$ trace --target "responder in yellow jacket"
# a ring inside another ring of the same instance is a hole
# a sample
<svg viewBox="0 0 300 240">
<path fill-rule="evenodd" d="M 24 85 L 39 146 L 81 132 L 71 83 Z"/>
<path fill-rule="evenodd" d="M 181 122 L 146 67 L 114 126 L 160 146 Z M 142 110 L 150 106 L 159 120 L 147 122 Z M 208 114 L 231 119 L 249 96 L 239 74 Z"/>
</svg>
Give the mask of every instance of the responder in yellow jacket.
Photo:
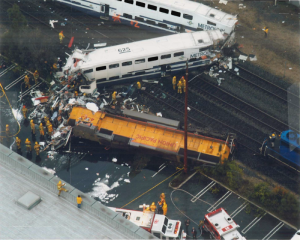
<svg viewBox="0 0 300 240">
<path fill-rule="evenodd" d="M 25 87 L 26 89 L 26 87 L 30 88 L 31 86 L 30 87 L 29 77 L 26 75 L 24 79 Z"/>
<path fill-rule="evenodd" d="M 37 141 L 36 143 L 35 141 L 34 150 L 36 151 L 36 155 L 39 156 L 40 150 L 40 146 Z"/>
<path fill-rule="evenodd" d="M 38 82 L 39 74 L 37 70 L 36 69 L 33 75 L 34 76 L 35 84 L 39 83 Z"/>
<path fill-rule="evenodd" d="M 154 212 L 156 211 L 156 207 L 155 202 L 153 202 L 150 207 L 150 209 L 153 213 Z"/>
<path fill-rule="evenodd" d="M 46 125 L 47 123 L 49 120 L 50 119 L 46 116 L 44 116 L 44 120 Z"/>
<path fill-rule="evenodd" d="M 34 120 L 30 120 L 30 125 L 32 133 L 33 134 L 35 135 L 35 125 L 33 121 Z"/>
<path fill-rule="evenodd" d="M 82 200 L 81 196 L 79 195 L 78 194 L 77 201 L 78 208 L 81 208 Z"/>
<path fill-rule="evenodd" d="M 60 180 L 57 184 L 57 189 L 59 190 L 58 195 L 59 197 L 61 193 L 61 191 L 69 192 L 68 191 L 68 190 L 62 187 L 65 186 L 65 183 L 62 183 Z"/>
<path fill-rule="evenodd" d="M 21 141 L 17 136 L 16 139 L 17 149 L 20 150 L 21 148 Z"/>
<path fill-rule="evenodd" d="M 59 39 L 61 44 L 62 43 L 64 38 L 66 37 L 64 35 L 62 30 L 59 34 Z"/>
<path fill-rule="evenodd" d="M 8 137 L 10 132 L 9 127 L 8 123 L 7 125 L 6 123 L 6 136 Z"/>
<path fill-rule="evenodd" d="M 31 143 L 29 139 L 27 138 L 25 142 L 26 147 L 26 151 L 29 152 L 31 152 Z"/>
<path fill-rule="evenodd" d="M 180 80 L 181 81 L 183 86 L 184 92 L 186 92 L 186 81 L 184 77 L 182 76 Z"/>
<path fill-rule="evenodd" d="M 44 128 L 42 123 L 41 122 L 39 126 L 40 136 L 44 136 Z"/>
<path fill-rule="evenodd" d="M 163 215 L 166 215 L 167 213 L 167 205 L 164 201 L 162 209 L 163 211 Z"/>
<path fill-rule="evenodd" d="M 48 131 L 48 135 L 51 136 L 53 131 L 53 129 L 52 125 L 48 120 L 49 124 L 47 125 Z"/>
<path fill-rule="evenodd" d="M 182 94 L 182 85 L 183 85 L 181 81 L 179 81 L 177 85 L 178 87 L 178 93 Z"/>
<path fill-rule="evenodd" d="M 112 104 L 115 105 L 117 101 L 116 98 L 117 93 L 115 90 L 112 95 L 112 100 L 113 100 Z"/>
<path fill-rule="evenodd" d="M 173 88 L 173 90 L 176 90 L 176 86 L 177 82 L 176 77 L 175 75 L 172 80 Z"/>
<path fill-rule="evenodd" d="M 28 118 L 27 117 L 27 111 L 28 111 L 25 105 L 23 105 L 22 111 L 24 119 Z"/>
</svg>

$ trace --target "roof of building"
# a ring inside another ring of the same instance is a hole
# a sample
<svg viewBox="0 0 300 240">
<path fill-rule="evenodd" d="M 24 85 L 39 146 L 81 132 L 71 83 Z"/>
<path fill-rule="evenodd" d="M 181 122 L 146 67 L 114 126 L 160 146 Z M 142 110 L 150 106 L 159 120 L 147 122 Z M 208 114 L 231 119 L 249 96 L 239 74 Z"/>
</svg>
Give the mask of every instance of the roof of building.
<svg viewBox="0 0 300 240">
<path fill-rule="evenodd" d="M 223 39 L 223 36 L 219 30 L 212 31 L 205 31 L 190 33 L 186 33 L 178 34 L 157 38 L 119 45 L 98 49 L 86 55 L 84 59 L 84 63 L 80 66 L 83 68 L 93 67 L 98 64 L 104 64 L 114 62 L 120 62 L 140 57 L 160 55 L 164 53 L 171 53 L 178 50 L 179 51 L 186 49 L 206 47 L 212 45 L 214 40 L 219 40 Z M 204 42 L 198 42 L 198 40 L 202 40 Z M 74 52 L 73 57 L 74 59 L 75 54 Z"/>
</svg>

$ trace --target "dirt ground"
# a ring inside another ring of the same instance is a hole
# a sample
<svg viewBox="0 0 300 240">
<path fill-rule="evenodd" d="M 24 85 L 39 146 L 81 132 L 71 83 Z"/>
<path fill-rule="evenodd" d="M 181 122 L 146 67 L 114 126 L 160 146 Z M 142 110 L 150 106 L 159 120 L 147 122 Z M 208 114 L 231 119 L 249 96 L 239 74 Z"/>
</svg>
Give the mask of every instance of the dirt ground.
<svg viewBox="0 0 300 240">
<path fill-rule="evenodd" d="M 238 23 L 236 30 L 236 42 L 244 47 L 240 48 L 240 50 L 247 55 L 251 54 L 255 54 L 258 60 L 252 63 L 285 80 L 292 83 L 299 82 L 300 69 L 299 65 L 300 55 L 300 46 L 299 9 L 295 6 L 284 3 L 277 3 L 277 6 L 274 6 L 274 1 L 229 1 L 227 5 L 220 4 L 218 0 L 208 1 L 200 1 L 199 1 L 221 10 L 225 12 L 237 15 Z M 268 37 L 264 39 L 264 32 L 261 30 L 265 27 L 269 27 L 269 32 Z M 245 8 L 239 9 L 239 4 L 244 4 Z"/>
</svg>

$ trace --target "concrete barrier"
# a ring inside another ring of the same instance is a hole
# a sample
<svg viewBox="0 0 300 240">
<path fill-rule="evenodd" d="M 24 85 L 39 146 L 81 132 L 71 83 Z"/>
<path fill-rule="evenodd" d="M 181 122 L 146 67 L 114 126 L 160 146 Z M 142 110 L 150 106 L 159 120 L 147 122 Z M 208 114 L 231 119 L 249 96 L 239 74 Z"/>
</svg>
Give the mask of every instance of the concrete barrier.
<svg viewBox="0 0 300 240">
<path fill-rule="evenodd" d="M 83 201 L 82 206 L 82 210 L 94 216 L 100 220 L 106 222 L 116 230 L 121 232 L 127 236 L 132 239 L 157 239 L 156 237 L 145 230 L 139 227 L 131 222 L 120 216 L 115 212 L 105 206 L 88 195 L 83 193 L 74 187 L 68 184 L 64 187 L 69 191 L 67 192 L 62 192 L 60 196 L 68 201 L 68 202 L 76 207 L 76 199 L 77 195 L 81 195 Z M 57 186 L 58 180 L 64 182 L 63 180 L 45 170 L 1 144 L 0 145 L 0 164 L 4 165 L 36 183 L 37 184 L 56 194 L 58 193 Z"/>
</svg>

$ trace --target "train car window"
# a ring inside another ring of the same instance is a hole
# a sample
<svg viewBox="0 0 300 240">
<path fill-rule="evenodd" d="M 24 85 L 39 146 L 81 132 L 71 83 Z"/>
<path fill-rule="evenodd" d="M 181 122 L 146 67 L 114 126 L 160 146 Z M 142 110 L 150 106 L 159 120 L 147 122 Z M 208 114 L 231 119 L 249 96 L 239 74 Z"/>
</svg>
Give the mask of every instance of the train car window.
<svg viewBox="0 0 300 240">
<path fill-rule="evenodd" d="M 208 21 L 207 20 L 207 24 L 211 25 L 216 26 L 216 23 L 215 23 Z"/>
<path fill-rule="evenodd" d="M 118 1 L 123 1 L 121 0 L 115 0 Z"/>
<path fill-rule="evenodd" d="M 156 24 L 160 27 L 168 29 L 167 28 L 169 27 L 167 25 L 162 23 L 161 23 Z"/>
<path fill-rule="evenodd" d="M 135 64 L 145 63 L 145 59 L 137 59 L 139 60 L 135 60 Z"/>
<path fill-rule="evenodd" d="M 156 57 L 152 57 L 148 58 L 148 62 L 157 61 L 158 59 L 157 55 Z"/>
<path fill-rule="evenodd" d="M 174 53 L 174 57 L 183 56 L 184 54 L 184 52 L 176 52 L 178 53 Z"/>
<path fill-rule="evenodd" d="M 122 66 L 128 66 L 132 65 L 132 61 L 127 61 L 129 62 L 124 62 L 123 61 Z"/>
<path fill-rule="evenodd" d="M 137 1 L 136 2 L 136 6 L 143 7 L 145 7 L 145 3 Z"/>
<path fill-rule="evenodd" d="M 203 41 L 204 40 L 200 39 L 199 38 L 198 43 L 203 43 Z"/>
<path fill-rule="evenodd" d="M 140 22 L 143 22 L 144 20 L 144 18 L 139 17 L 135 17 L 135 21 L 136 20 Z"/>
<path fill-rule="evenodd" d="M 159 10 L 160 12 L 168 14 L 169 12 L 169 10 L 164 8 L 160 8 Z"/>
<path fill-rule="evenodd" d="M 190 20 L 193 20 L 193 16 L 192 15 L 184 14 L 183 13 L 183 18 Z"/>
<path fill-rule="evenodd" d="M 146 23 L 153 25 L 156 25 L 156 22 L 151 20 L 148 20 L 147 18 Z"/>
<path fill-rule="evenodd" d="M 205 51 L 209 51 L 210 49 L 210 47 L 206 47 L 204 48 L 199 48 L 199 52 Z"/>
<path fill-rule="evenodd" d="M 106 70 L 106 66 L 100 66 L 102 67 L 98 67 L 97 66 L 96 71 L 99 71 Z"/>
<path fill-rule="evenodd" d="M 171 15 L 179 17 L 181 16 L 181 13 L 176 11 L 171 11 Z"/>
<path fill-rule="evenodd" d="M 89 70 L 83 70 L 85 71 L 82 73 L 86 74 L 84 73 L 89 73 L 93 72 L 93 69 L 87 69 Z"/>
<path fill-rule="evenodd" d="M 163 55 L 162 54 L 161 59 L 166 59 L 171 58 L 171 54 L 165 54 L 167 55 Z"/>
<path fill-rule="evenodd" d="M 126 13 L 125 14 L 124 12 L 123 17 L 130 19 L 132 19 L 132 15 L 130 15 Z"/>
<path fill-rule="evenodd" d="M 113 64 L 109 65 L 109 69 L 118 68 L 119 66 L 118 62 L 117 64 Z"/>
<path fill-rule="evenodd" d="M 124 3 L 132 4 L 135 2 L 132 0 L 123 0 L 126 2 Z"/>
<path fill-rule="evenodd" d="M 149 4 L 148 5 L 148 9 L 156 11 L 157 10 L 157 6 L 156 6 Z"/>
<path fill-rule="evenodd" d="M 208 15 L 211 17 L 215 17 L 215 15 L 213 14 Z"/>
</svg>

